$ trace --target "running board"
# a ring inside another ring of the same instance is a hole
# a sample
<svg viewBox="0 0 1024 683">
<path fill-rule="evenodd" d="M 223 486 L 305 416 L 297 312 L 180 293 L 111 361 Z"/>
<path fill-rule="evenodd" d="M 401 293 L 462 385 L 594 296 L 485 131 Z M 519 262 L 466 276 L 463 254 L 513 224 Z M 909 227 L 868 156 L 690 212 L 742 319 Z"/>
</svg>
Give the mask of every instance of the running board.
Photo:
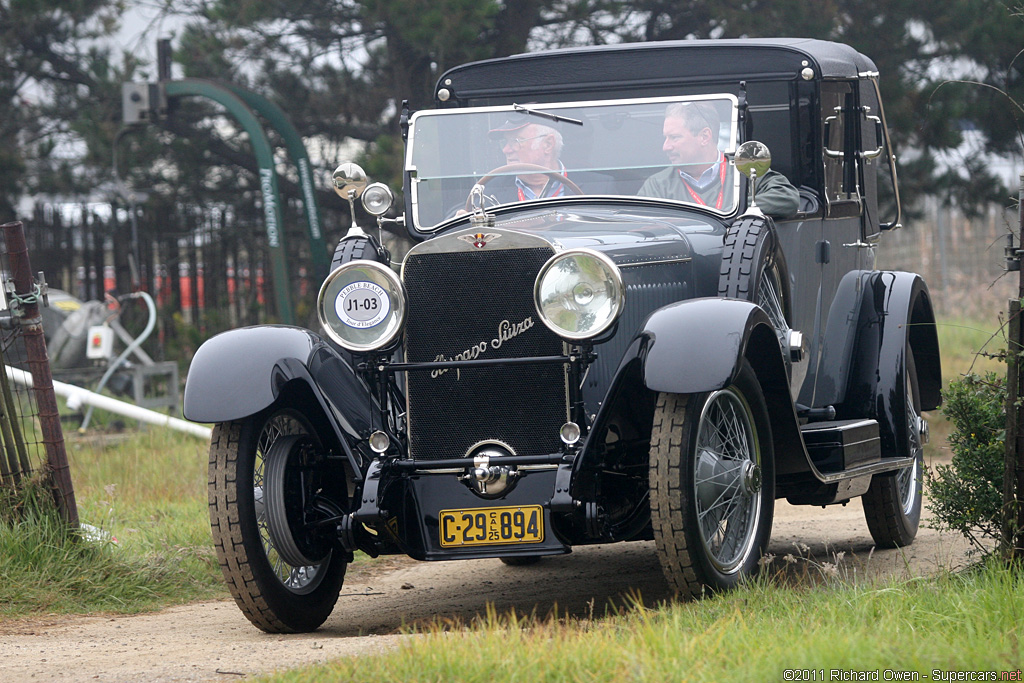
<svg viewBox="0 0 1024 683">
<path fill-rule="evenodd" d="M 914 457 L 881 458 L 878 424 L 873 418 L 809 423 L 801 426 L 801 433 L 808 453 L 811 457 L 812 470 L 816 479 L 824 485 L 842 481 L 910 467 L 915 461 Z"/>
<path fill-rule="evenodd" d="M 846 420 L 812 422 L 801 426 L 801 431 L 807 450 L 816 469 L 824 475 L 843 473 L 880 462 L 881 457 L 878 421 L 871 419 Z"/>
<path fill-rule="evenodd" d="M 790 485 L 777 492 L 794 505 L 827 505 L 844 502 L 866 493 L 874 475 L 910 467 L 916 462 L 913 457 L 881 458 L 879 424 L 873 419 L 846 420 L 815 422 L 802 425 L 801 430 L 811 474 L 818 484 L 815 488 L 812 482 L 804 481 L 798 486 Z"/>
<path fill-rule="evenodd" d="M 797 489 L 784 492 L 781 497 L 785 497 L 793 505 L 819 505 L 823 506 L 847 501 L 852 498 L 862 495 L 867 491 L 874 475 L 911 467 L 914 463 L 914 458 L 906 457 L 904 458 L 886 458 L 876 462 L 857 466 L 838 472 L 822 473 L 811 464 L 812 474 L 819 484 L 816 488 L 806 482 Z"/>
<path fill-rule="evenodd" d="M 902 458 L 887 458 L 875 463 L 860 466 L 839 472 L 831 473 L 818 473 L 817 478 L 823 483 L 833 483 L 853 478 L 882 473 L 895 470 L 908 468 L 913 465 L 916 460 L 912 457 L 904 457 Z"/>
</svg>

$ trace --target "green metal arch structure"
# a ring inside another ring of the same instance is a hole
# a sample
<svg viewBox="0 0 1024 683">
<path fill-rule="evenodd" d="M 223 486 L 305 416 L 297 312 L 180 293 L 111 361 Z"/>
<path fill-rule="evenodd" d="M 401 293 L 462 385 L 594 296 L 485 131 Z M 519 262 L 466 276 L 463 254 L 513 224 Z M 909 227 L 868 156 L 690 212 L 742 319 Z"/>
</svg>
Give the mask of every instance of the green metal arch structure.
<svg viewBox="0 0 1024 683">
<path fill-rule="evenodd" d="M 200 96 L 210 99 L 224 106 L 249 135 L 257 163 L 260 186 L 262 192 L 266 234 L 271 253 L 271 261 L 274 277 L 275 296 L 280 317 L 284 324 L 294 324 L 295 318 L 289 288 L 288 268 L 283 238 L 283 218 L 272 148 L 263 127 L 253 111 L 243 99 L 229 89 L 215 83 L 198 79 L 183 79 L 163 82 L 167 97 Z"/>
<path fill-rule="evenodd" d="M 330 260 L 321 228 L 319 210 L 315 195 L 315 190 L 309 158 L 303 140 L 285 113 L 280 107 L 263 96 L 236 85 L 227 84 L 228 88 L 239 97 L 250 107 L 266 119 L 281 136 L 288 152 L 297 169 L 307 227 L 314 276 L 318 280 L 324 279 L 328 273 Z"/>
</svg>

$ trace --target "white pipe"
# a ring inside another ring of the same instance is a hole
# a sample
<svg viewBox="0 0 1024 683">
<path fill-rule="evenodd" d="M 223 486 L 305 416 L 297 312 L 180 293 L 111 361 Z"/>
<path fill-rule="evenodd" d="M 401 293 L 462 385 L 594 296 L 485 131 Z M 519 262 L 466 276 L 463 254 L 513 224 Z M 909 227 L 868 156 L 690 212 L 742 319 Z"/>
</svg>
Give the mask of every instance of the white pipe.
<svg viewBox="0 0 1024 683">
<path fill-rule="evenodd" d="M 55 393 L 66 398 L 68 407 L 75 411 L 82 405 L 89 405 L 147 423 L 182 431 L 206 440 L 211 438 L 212 430 L 207 427 L 170 416 L 96 393 L 71 384 L 53 380 L 53 385 Z M 31 373 L 5 365 L 8 376 L 14 381 L 25 386 L 33 386 Z"/>
</svg>

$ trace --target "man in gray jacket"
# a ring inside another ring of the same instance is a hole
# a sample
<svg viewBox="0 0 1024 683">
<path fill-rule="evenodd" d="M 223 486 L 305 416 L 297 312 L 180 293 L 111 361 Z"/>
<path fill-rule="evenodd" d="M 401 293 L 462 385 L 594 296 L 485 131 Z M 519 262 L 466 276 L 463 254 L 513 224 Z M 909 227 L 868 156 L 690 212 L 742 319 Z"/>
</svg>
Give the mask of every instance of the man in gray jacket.
<svg viewBox="0 0 1024 683">
<path fill-rule="evenodd" d="M 734 204 L 732 175 L 735 171 L 718 148 L 720 118 L 713 104 L 703 102 L 668 104 L 663 125 L 664 144 L 662 148 L 673 165 L 647 178 L 639 192 L 640 196 L 672 199 L 711 207 L 721 211 L 728 211 Z M 799 193 L 781 173 L 770 171 L 762 178 L 758 178 L 756 186 L 756 203 L 765 214 L 779 219 L 795 215 L 799 206 Z"/>
</svg>

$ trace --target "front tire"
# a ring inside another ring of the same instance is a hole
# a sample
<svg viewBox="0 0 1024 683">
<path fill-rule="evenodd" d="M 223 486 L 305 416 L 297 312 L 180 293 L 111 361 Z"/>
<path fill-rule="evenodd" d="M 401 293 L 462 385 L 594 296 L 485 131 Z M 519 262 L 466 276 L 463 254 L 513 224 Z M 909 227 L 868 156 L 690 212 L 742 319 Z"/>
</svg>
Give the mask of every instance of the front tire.
<svg viewBox="0 0 1024 683">
<path fill-rule="evenodd" d="M 667 581 L 680 595 L 691 596 L 732 588 L 757 572 L 759 559 L 766 550 L 770 535 L 774 505 L 774 462 L 770 426 L 763 394 L 750 365 L 745 360 L 735 382 L 724 390 L 692 395 L 661 394 L 657 402 L 651 438 L 650 461 L 651 518 L 658 555 Z"/>
<path fill-rule="evenodd" d="M 879 548 L 896 548 L 908 545 L 915 539 L 919 526 L 922 508 L 922 486 L 924 463 L 923 446 L 921 434 L 923 418 L 920 413 L 920 398 L 916 367 L 912 350 L 908 345 L 905 356 L 904 382 L 905 394 L 903 417 L 897 427 L 897 437 L 906 444 L 906 453 L 896 453 L 892 456 L 914 456 L 914 463 L 911 467 L 874 476 L 869 489 L 862 498 L 865 517 L 872 537 Z"/>
<path fill-rule="evenodd" d="M 268 522 L 265 495 L 269 460 L 276 443 L 308 443 L 315 440 L 314 431 L 300 415 L 292 411 L 278 410 L 215 426 L 211 443 L 209 469 L 209 507 L 212 533 L 219 562 L 229 589 L 240 609 L 255 626 L 269 633 L 309 632 L 318 628 L 329 616 L 338 598 L 347 565 L 339 549 L 319 539 L 299 538 L 304 553 L 315 555 L 309 564 L 297 566 L 288 563 L 275 546 Z"/>
</svg>

